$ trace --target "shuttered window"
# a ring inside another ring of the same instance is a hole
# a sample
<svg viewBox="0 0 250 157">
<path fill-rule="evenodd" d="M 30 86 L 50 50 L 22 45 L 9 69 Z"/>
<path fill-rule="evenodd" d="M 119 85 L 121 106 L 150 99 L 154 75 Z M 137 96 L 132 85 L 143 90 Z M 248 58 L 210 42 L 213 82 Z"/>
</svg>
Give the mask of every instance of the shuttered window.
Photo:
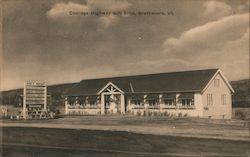
<svg viewBox="0 0 250 157">
<path fill-rule="evenodd" d="M 222 105 L 226 105 L 226 94 L 222 94 L 221 97 L 221 103 Z"/>
<path fill-rule="evenodd" d="M 207 94 L 207 104 L 208 106 L 212 106 L 213 104 L 213 95 L 211 94 Z"/>
</svg>

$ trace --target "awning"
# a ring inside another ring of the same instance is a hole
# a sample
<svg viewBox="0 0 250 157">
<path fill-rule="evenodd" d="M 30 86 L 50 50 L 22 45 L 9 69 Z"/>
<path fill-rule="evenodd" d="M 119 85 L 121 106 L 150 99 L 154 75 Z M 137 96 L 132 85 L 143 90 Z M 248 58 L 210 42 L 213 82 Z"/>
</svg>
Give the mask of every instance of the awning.
<svg viewBox="0 0 250 157">
<path fill-rule="evenodd" d="M 177 98 L 182 99 L 194 99 L 194 94 L 192 93 L 184 93 L 180 94 L 181 95 Z"/>
<path fill-rule="evenodd" d="M 162 99 L 175 99 L 176 98 L 176 94 L 164 94 L 162 97 Z"/>
<path fill-rule="evenodd" d="M 77 97 L 78 96 L 68 96 L 67 99 L 68 101 L 72 100 L 70 101 L 75 101 Z"/>
<path fill-rule="evenodd" d="M 148 100 L 154 100 L 159 98 L 159 95 L 157 94 L 148 94 L 146 98 Z"/>
<path fill-rule="evenodd" d="M 85 96 L 79 96 L 77 100 L 80 101 L 85 101 L 87 97 Z"/>
<path fill-rule="evenodd" d="M 100 98 L 96 95 L 92 96 L 88 96 L 88 101 L 95 101 L 99 99 Z"/>
<path fill-rule="evenodd" d="M 127 96 L 132 100 L 143 100 L 144 99 L 144 95 L 142 94 L 136 94 L 132 95 Z"/>
</svg>

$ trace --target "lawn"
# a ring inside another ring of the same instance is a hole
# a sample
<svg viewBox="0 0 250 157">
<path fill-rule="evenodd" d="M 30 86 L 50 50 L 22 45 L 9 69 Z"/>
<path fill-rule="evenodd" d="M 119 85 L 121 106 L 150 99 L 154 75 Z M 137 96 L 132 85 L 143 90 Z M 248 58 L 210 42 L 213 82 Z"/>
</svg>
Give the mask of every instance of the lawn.
<svg viewBox="0 0 250 157">
<path fill-rule="evenodd" d="M 232 156 L 249 156 L 249 141 L 242 141 L 215 139 L 184 137 L 161 135 L 140 134 L 123 131 L 110 131 L 96 130 L 74 129 L 39 128 L 19 127 L 3 127 L 1 134 L 3 146 L 2 149 L 3 157 L 47 157 L 68 157 L 75 156 L 73 157 L 92 156 L 120 156 L 124 157 L 131 156 L 182 156 L 186 155 L 191 156 L 221 156 L 225 155 Z"/>
<path fill-rule="evenodd" d="M 155 117 L 125 116 L 67 116 L 63 118 L 58 119 L 44 120 L 4 120 L 2 124 L 0 122 L 0 126 L 11 127 L 34 127 L 53 128 L 76 129 L 102 130 L 119 131 L 126 131 L 130 132 L 143 134 L 166 135 L 192 137 L 212 138 L 221 139 L 248 140 L 249 140 L 249 121 L 239 120 L 219 120 L 200 118 L 182 118 L 174 117 L 176 118 L 162 117 Z"/>
</svg>

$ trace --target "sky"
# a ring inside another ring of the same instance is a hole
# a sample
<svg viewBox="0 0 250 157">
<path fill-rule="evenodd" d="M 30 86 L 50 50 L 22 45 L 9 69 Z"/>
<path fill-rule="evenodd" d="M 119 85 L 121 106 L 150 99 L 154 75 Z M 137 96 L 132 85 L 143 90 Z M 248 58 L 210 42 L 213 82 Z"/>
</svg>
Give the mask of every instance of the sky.
<svg viewBox="0 0 250 157">
<path fill-rule="evenodd" d="M 22 87 L 24 82 L 28 80 L 42 80 L 50 84 L 56 84 L 74 82 L 78 82 L 83 79 L 144 74 L 201 69 L 219 68 L 228 80 L 236 80 L 248 78 L 249 74 L 249 1 L 243 0 L 208 1 L 202 0 L 104 0 L 8 0 L 2 0 L 2 32 L 1 77 L 1 90 L 8 90 Z M 106 15 L 97 15 L 98 12 L 106 12 Z M 139 12 L 150 13 L 154 14 L 139 14 Z"/>
</svg>

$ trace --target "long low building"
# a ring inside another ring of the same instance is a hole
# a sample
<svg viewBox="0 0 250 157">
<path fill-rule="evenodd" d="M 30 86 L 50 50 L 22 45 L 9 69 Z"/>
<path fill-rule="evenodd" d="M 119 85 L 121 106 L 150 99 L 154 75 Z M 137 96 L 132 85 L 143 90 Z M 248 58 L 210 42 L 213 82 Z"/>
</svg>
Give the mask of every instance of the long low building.
<svg viewBox="0 0 250 157">
<path fill-rule="evenodd" d="M 106 78 L 84 80 L 77 84 L 65 94 L 65 113 L 71 115 L 85 115 L 108 114 L 122 114 L 145 115 L 149 116 L 154 115 L 179 116 L 204 117 L 215 118 L 223 118 L 227 119 L 231 118 L 232 112 L 232 95 L 234 91 L 230 84 L 219 69 L 207 69 L 205 70 L 187 71 L 164 73 L 142 75 Z"/>
</svg>

